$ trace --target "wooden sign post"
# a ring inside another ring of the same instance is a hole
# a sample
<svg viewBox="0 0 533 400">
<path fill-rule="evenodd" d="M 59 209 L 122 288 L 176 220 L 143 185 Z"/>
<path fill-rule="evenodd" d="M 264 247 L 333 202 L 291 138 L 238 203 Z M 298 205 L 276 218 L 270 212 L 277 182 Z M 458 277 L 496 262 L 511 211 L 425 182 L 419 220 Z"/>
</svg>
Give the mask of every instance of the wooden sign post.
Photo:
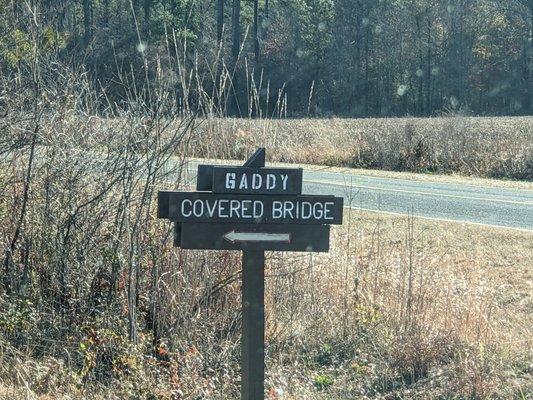
<svg viewBox="0 0 533 400">
<path fill-rule="evenodd" d="M 265 251 L 290 251 L 323 252 L 329 251 L 330 224 L 342 224 L 343 198 L 331 196 L 302 195 L 302 169 L 265 168 L 265 149 L 260 147 L 242 167 L 198 165 L 197 192 L 184 192 L 162 191 L 158 192 L 158 217 L 168 219 L 175 223 L 174 245 L 187 249 L 242 250 L 242 311 L 243 317 L 241 347 L 241 400 L 264 400 L 265 353 L 264 342 L 265 321 L 264 302 L 264 287 Z"/>
</svg>

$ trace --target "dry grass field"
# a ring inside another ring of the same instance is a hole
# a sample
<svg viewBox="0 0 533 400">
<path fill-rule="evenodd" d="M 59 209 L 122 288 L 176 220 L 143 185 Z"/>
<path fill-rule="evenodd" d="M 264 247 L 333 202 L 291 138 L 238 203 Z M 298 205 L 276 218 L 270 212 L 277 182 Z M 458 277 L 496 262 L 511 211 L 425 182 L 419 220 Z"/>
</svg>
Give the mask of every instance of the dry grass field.
<svg viewBox="0 0 533 400">
<path fill-rule="evenodd" d="M 533 117 L 470 117 L 458 115 L 450 115 L 436 118 L 298 119 L 245 119 L 208 117 L 195 120 L 190 127 L 192 135 L 182 145 L 179 153 L 194 157 L 215 159 L 242 160 L 258 146 L 269 148 L 268 161 L 362 169 L 432 174 L 456 175 L 470 177 L 533 181 Z M 48 133 L 59 131 L 68 136 L 69 129 L 86 138 L 101 137 L 105 132 L 122 131 L 132 123 L 128 115 L 119 115 L 115 118 L 89 117 L 68 113 L 61 116 L 62 128 L 52 126 L 54 118 L 43 122 L 42 131 Z M 169 136 L 182 128 L 183 121 L 168 119 L 158 116 L 158 122 Z M 154 128 L 155 119 L 143 116 L 135 122 L 137 128 L 147 131 Z M 109 136 L 118 148 L 120 143 L 114 141 L 116 135 Z"/>
<path fill-rule="evenodd" d="M 406 399 L 443 399 L 530 398 L 532 394 L 533 330 L 532 297 L 533 233 L 456 223 L 431 221 L 354 211 L 348 214 L 344 225 L 335 229 L 331 253 L 319 255 L 285 254 L 271 253 L 267 260 L 267 385 L 270 399 L 338 399 L 361 398 Z M 233 399 L 238 397 L 238 331 L 239 283 L 233 281 L 212 296 L 210 303 L 171 335 L 172 345 L 158 350 L 165 353 L 164 360 L 143 356 L 142 347 L 149 345 L 149 337 L 142 337 L 139 346 L 116 350 L 113 360 L 105 361 L 106 346 L 127 345 L 112 332 L 120 327 L 98 327 L 101 344 L 87 336 L 49 345 L 63 347 L 64 357 L 31 358 L 27 351 L 16 350 L 1 341 L 0 398 L 68 399 L 73 398 Z M 238 274 L 238 253 L 227 252 L 214 258 L 213 253 L 171 250 L 176 260 L 185 260 L 166 272 L 165 289 L 172 293 L 164 310 L 171 319 L 194 297 L 183 291 L 198 292 L 215 272 L 225 271 L 229 277 Z M 98 370 L 106 366 L 91 363 L 92 357 L 102 363 L 111 362 L 112 378 L 95 380 Z M 75 352 L 86 353 L 80 364 L 75 363 Z M 198 272 L 200 265 L 212 271 Z"/>
<path fill-rule="evenodd" d="M 291 399 L 304 399 L 391 398 L 528 398 L 533 394 L 531 369 L 533 337 L 532 293 L 533 277 L 533 233 L 487 228 L 465 224 L 429 221 L 361 212 L 352 212 L 348 221 L 337 231 L 332 254 L 300 260 L 302 270 L 296 289 L 286 286 L 285 291 L 295 290 L 295 298 L 285 307 L 285 317 L 290 327 L 284 336 L 300 351 L 279 356 L 290 365 L 312 365 L 310 369 L 292 370 L 277 366 L 283 392 Z M 278 307 L 273 299 L 271 313 L 279 320 Z M 273 266 L 286 264 L 286 260 L 273 260 Z M 279 348 L 287 348 L 284 342 Z"/>
<path fill-rule="evenodd" d="M 533 117 L 468 117 L 457 115 L 451 115 L 446 117 L 430 118 L 349 119 L 264 119 L 258 120 L 209 118 L 199 124 L 197 138 L 190 143 L 189 152 L 197 157 L 242 159 L 256 146 L 268 147 L 271 161 L 390 170 L 449 174 L 453 173 L 470 176 L 533 180 Z"/>
</svg>

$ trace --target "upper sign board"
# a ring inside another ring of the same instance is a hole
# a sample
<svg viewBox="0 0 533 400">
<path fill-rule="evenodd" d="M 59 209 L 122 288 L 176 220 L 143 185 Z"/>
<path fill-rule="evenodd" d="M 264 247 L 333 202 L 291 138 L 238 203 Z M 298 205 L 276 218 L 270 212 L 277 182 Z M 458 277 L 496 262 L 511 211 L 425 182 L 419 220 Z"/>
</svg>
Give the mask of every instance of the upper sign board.
<svg viewBox="0 0 533 400">
<path fill-rule="evenodd" d="M 200 191 L 210 191 L 214 193 L 249 194 L 284 195 L 297 195 L 301 194 L 303 173 L 302 169 L 274 168 L 258 168 L 243 166 L 219 166 L 199 164 L 198 168 L 196 189 Z"/>
<path fill-rule="evenodd" d="M 224 167 L 214 166 L 213 170 L 212 185 L 212 193 L 250 194 L 283 195 L 297 195 L 301 194 L 302 186 L 302 169 L 259 168 L 235 167 Z"/>
</svg>

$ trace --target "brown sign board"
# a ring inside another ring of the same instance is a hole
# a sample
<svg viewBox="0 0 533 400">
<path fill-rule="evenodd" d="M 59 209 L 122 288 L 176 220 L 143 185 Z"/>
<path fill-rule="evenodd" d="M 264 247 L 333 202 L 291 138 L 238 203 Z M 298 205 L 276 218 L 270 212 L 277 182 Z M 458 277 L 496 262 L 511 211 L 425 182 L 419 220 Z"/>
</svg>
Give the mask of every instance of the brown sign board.
<svg viewBox="0 0 533 400">
<path fill-rule="evenodd" d="M 212 178 L 212 193 L 237 194 L 253 194 L 276 195 L 297 195 L 301 194 L 302 186 L 302 177 L 303 173 L 302 169 L 262 168 L 232 167 L 224 167 L 214 166 Z"/>
<path fill-rule="evenodd" d="M 239 166 L 208 165 L 200 164 L 197 169 L 197 179 L 196 190 L 201 191 L 209 191 L 215 193 L 252 194 L 259 194 L 274 195 L 278 194 L 293 195 L 300 195 L 302 190 L 303 170 L 300 168 L 258 168 Z"/>
<path fill-rule="evenodd" d="M 159 217 L 178 222 L 246 223 L 261 224 L 313 224 L 317 225 L 328 224 L 341 224 L 343 212 L 343 198 L 331 196 L 319 196 L 307 195 L 293 196 L 271 195 L 244 195 L 218 194 L 198 192 L 168 192 L 160 191 L 158 202 Z"/>
<path fill-rule="evenodd" d="M 326 225 L 315 226 L 311 229 L 303 225 L 264 224 L 196 223 L 175 223 L 181 225 L 181 230 L 174 232 L 180 236 L 179 241 L 181 248 L 186 249 L 247 250 L 280 251 L 311 252 L 327 252 L 329 247 L 330 226 Z"/>
</svg>

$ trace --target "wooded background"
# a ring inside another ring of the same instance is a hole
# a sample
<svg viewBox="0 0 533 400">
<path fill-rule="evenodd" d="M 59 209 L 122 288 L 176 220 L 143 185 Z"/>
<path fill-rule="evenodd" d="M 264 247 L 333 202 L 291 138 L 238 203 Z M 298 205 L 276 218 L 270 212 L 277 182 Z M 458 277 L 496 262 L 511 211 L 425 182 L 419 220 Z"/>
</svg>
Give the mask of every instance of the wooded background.
<svg viewBox="0 0 533 400">
<path fill-rule="evenodd" d="M 221 84 L 230 89 L 230 102 L 224 113 L 241 116 L 273 113 L 274 104 L 283 98 L 284 113 L 289 116 L 399 116 L 406 115 L 429 116 L 451 111 L 461 111 L 482 115 L 526 115 L 531 113 L 533 31 L 533 0 L 249 0 L 24 0 L 0 0 L 0 74 L 16 72 L 21 61 L 31 58 L 33 40 L 38 40 L 39 51 L 61 62 L 87 71 L 95 84 L 102 87 L 114 102 L 126 96 L 116 77 L 126 71 L 141 85 L 161 75 L 173 92 L 194 108 L 201 91 L 221 97 Z M 181 72 L 183 68 L 194 69 L 199 84 L 188 90 Z M 256 106 L 250 107 L 250 92 L 256 99 Z M 221 79 L 222 71 L 228 71 L 229 80 Z M 38 24 L 41 33 L 37 36 L 32 32 Z"/>
</svg>

